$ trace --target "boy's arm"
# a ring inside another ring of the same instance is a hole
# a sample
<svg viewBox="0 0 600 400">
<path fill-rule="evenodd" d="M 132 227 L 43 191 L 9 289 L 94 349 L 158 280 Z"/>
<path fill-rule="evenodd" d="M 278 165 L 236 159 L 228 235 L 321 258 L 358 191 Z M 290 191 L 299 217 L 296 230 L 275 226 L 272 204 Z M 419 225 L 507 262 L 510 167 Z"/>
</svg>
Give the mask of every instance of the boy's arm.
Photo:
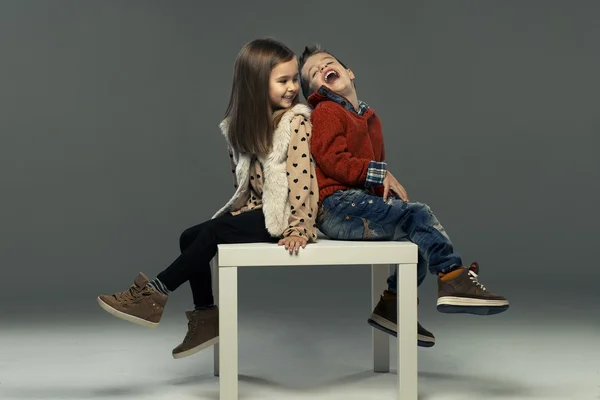
<svg viewBox="0 0 600 400">
<path fill-rule="evenodd" d="M 385 177 L 387 168 L 386 163 L 356 157 L 349 152 L 347 148 L 346 133 L 340 120 L 332 113 L 321 108 L 314 110 L 311 116 L 313 130 L 311 150 L 315 160 L 325 175 L 347 185 L 356 187 L 363 186 L 367 187 L 381 185 Z"/>
<path fill-rule="evenodd" d="M 386 167 L 386 171 L 383 175 L 383 179 L 380 184 L 374 185 L 373 189 L 375 194 L 380 197 L 383 197 L 384 193 L 384 191 L 383 180 L 387 174 L 387 165 Z M 384 139 L 382 137 L 381 152 L 381 160 L 385 162 L 386 158 L 385 149 Z"/>
</svg>

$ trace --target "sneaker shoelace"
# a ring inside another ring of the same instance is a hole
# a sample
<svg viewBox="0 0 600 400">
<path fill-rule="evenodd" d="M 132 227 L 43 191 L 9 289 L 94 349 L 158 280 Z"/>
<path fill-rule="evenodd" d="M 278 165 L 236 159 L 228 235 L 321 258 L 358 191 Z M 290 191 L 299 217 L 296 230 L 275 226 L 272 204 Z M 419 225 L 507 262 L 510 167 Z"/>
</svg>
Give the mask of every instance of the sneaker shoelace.
<svg viewBox="0 0 600 400">
<path fill-rule="evenodd" d="M 487 291 L 486 287 L 479 282 L 478 280 L 478 276 L 474 271 L 470 270 L 468 272 L 469 275 L 469 279 L 478 287 L 484 291 Z"/>
<path fill-rule="evenodd" d="M 195 333 L 198 328 L 200 321 L 199 319 L 195 318 L 191 319 L 193 320 L 188 321 L 188 331 L 184 339 L 184 341 L 186 341 L 193 337 Z"/>
<path fill-rule="evenodd" d="M 131 285 L 128 290 L 121 292 L 115 294 L 116 299 L 121 302 L 124 301 L 134 300 L 140 298 L 142 295 L 142 288 L 139 288 L 135 285 Z"/>
</svg>

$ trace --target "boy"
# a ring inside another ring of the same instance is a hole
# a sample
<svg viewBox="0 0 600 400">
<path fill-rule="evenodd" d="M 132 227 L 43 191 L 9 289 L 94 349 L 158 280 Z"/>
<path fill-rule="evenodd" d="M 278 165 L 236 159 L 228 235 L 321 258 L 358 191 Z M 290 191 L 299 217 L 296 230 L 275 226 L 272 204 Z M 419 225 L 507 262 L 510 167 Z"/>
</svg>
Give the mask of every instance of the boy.
<svg viewBox="0 0 600 400">
<path fill-rule="evenodd" d="M 510 306 L 506 298 L 490 292 L 478 280 L 479 267 L 476 261 L 468 267 L 463 266 L 460 255 L 455 251 L 447 233 L 426 204 L 409 202 L 406 190 L 387 169 L 381 123 L 373 109 L 357 98 L 353 72 L 330 53 L 317 46 L 306 47 L 299 61 L 299 67 L 303 94 L 313 109 L 311 151 L 317 166 L 316 170 L 319 187 L 320 206 L 317 220 L 318 228 L 331 239 L 348 240 L 409 240 L 419 246 L 418 273 L 417 286 L 424 280 L 428 270 L 438 276 L 438 291 L 437 310 L 444 313 L 467 313 L 479 315 L 491 315 L 505 311 Z M 388 287 L 367 322 L 375 327 L 396 337 L 397 333 L 396 272 L 388 280 Z M 435 336 L 418 323 L 418 345 L 424 347 L 435 345 Z"/>
</svg>

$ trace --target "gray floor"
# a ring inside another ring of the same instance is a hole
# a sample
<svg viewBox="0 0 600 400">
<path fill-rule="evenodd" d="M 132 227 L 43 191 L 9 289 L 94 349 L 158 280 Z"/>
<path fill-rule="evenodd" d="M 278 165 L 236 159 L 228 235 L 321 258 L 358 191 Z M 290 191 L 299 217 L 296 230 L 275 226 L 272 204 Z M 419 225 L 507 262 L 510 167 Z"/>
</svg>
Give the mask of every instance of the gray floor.
<svg viewBox="0 0 600 400">
<path fill-rule="evenodd" d="M 93 297 L 69 307 L 39 305 L 21 313 L 5 313 L 0 332 L 0 400 L 94 399 L 218 399 L 218 380 L 212 374 L 212 349 L 182 360 L 173 360 L 169 352 L 185 335 L 184 315 L 186 295 L 175 298 L 159 329 L 149 330 L 114 319 L 94 305 Z M 512 292 L 513 307 L 509 312 L 495 317 L 451 316 L 436 313 L 433 297 L 421 295 L 420 320 L 437 335 L 438 343 L 434 348 L 419 350 L 420 400 L 481 399 L 600 399 L 600 354 L 597 300 L 585 301 L 565 294 L 561 306 L 545 304 L 540 294 L 536 296 L 524 290 Z M 268 296 L 256 296 L 252 305 L 240 294 L 240 399 L 395 399 L 395 367 L 391 374 L 375 374 L 370 371 L 370 329 L 364 321 L 370 307 L 358 304 L 367 300 L 368 293 L 360 293 L 355 301 L 339 306 L 339 294 L 329 296 L 321 290 L 310 302 L 280 295 L 276 309 Z"/>
</svg>

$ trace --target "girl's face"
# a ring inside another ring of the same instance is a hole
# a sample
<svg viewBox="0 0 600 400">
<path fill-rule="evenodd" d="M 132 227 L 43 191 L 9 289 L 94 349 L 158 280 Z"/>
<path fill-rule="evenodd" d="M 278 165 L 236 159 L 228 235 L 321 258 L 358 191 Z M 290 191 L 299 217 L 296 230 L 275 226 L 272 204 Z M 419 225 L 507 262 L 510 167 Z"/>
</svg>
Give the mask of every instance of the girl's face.
<svg viewBox="0 0 600 400">
<path fill-rule="evenodd" d="M 269 81 L 269 98 L 272 109 L 275 110 L 290 107 L 298 94 L 300 85 L 299 84 L 299 77 L 297 60 L 295 57 L 291 60 L 277 65 L 271 70 Z"/>
</svg>

